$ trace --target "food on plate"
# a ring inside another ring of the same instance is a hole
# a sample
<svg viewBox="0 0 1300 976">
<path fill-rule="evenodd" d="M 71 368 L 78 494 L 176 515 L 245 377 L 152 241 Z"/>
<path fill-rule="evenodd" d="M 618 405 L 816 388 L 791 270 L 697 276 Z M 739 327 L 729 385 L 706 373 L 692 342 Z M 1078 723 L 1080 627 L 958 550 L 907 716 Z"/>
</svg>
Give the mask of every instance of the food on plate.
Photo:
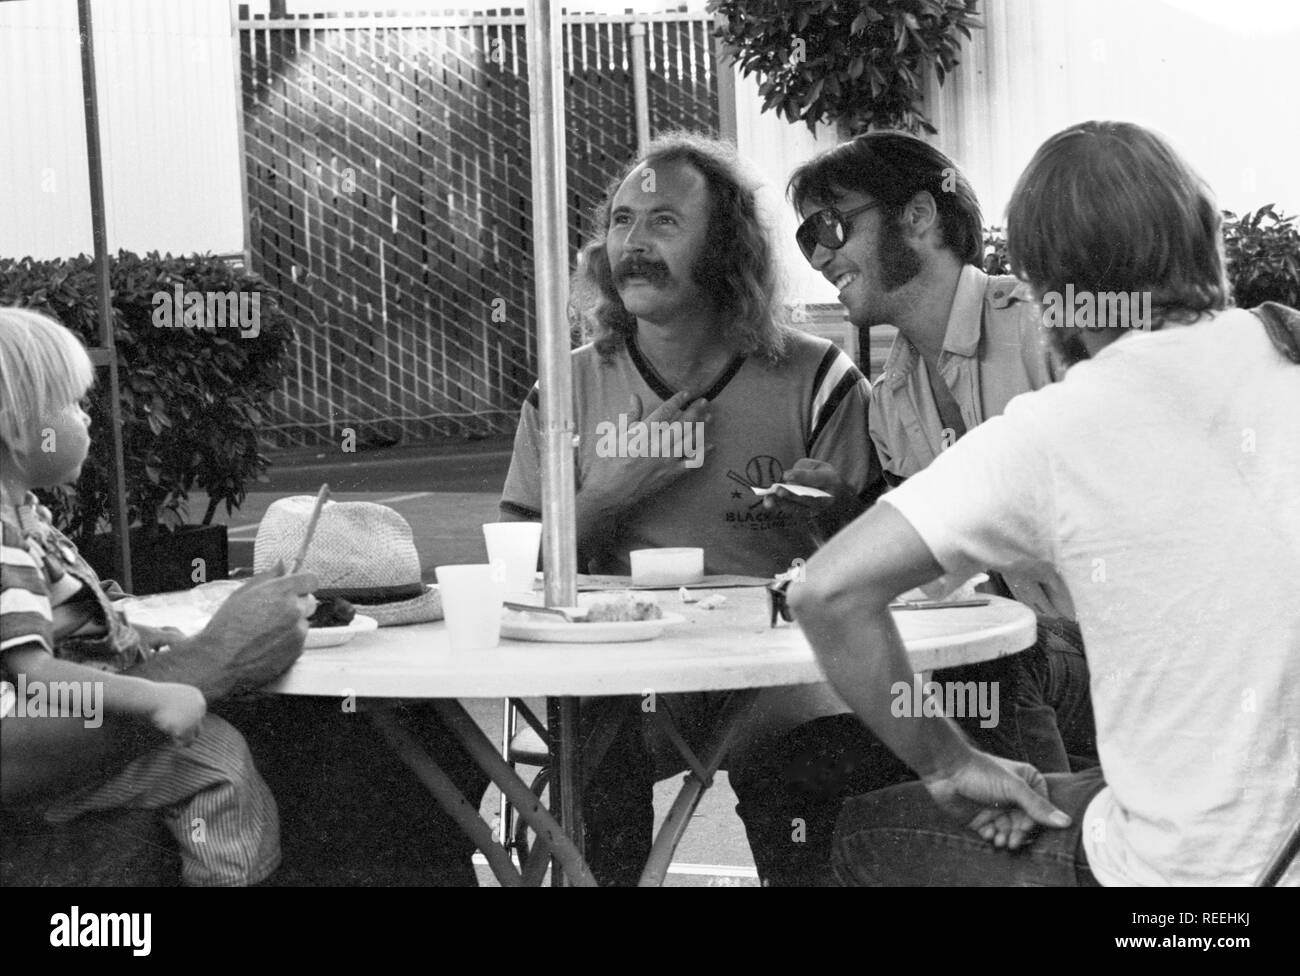
<svg viewBox="0 0 1300 976">
<path fill-rule="evenodd" d="M 591 604 L 585 618 L 586 622 L 629 622 L 662 619 L 663 613 L 654 598 L 628 592 L 623 592 L 604 597 Z"/>
<path fill-rule="evenodd" d="M 319 628 L 332 627 L 340 627 L 349 625 L 356 615 L 356 610 L 350 602 L 339 597 L 316 597 L 317 605 L 315 610 L 308 619 L 309 627 Z"/>
</svg>

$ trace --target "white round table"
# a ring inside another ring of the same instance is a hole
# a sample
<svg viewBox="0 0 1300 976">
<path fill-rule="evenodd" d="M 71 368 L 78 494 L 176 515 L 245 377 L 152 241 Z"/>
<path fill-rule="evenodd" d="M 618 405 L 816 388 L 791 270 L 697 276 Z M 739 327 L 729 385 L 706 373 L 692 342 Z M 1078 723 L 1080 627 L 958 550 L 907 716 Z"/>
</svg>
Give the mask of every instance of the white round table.
<svg viewBox="0 0 1300 976">
<path fill-rule="evenodd" d="M 443 623 L 400 626 L 364 633 L 338 648 L 307 649 L 292 669 L 268 689 L 282 694 L 392 698 L 480 698 L 638 695 L 648 688 L 664 693 L 753 688 L 815 683 L 826 680 L 798 626 L 783 621 L 771 629 L 766 592 L 761 587 L 718 590 L 728 600 L 722 608 L 710 611 L 680 602 L 674 592 L 660 596 L 661 607 L 687 619 L 668 628 L 660 638 L 642 642 L 601 644 L 526 642 L 504 639 L 496 649 L 452 653 Z M 894 618 L 917 673 L 993 659 L 1031 647 L 1036 637 L 1036 618 L 1029 608 L 1010 600 L 991 596 L 989 606 L 894 612 Z"/>
<path fill-rule="evenodd" d="M 281 694 L 337 697 L 346 703 L 362 699 L 426 699 L 537 834 L 539 849 L 520 872 L 478 815 L 414 737 L 383 707 L 370 711 L 370 719 L 438 801 L 480 847 L 503 886 L 540 883 L 550 855 L 573 884 L 594 884 L 579 847 L 535 797 L 456 699 L 547 697 L 564 701 L 574 723 L 578 698 L 708 691 L 732 692 L 731 707 L 701 756 L 678 743 L 690 771 L 657 837 L 641 884 L 660 884 L 701 795 L 723 764 L 745 709 L 763 688 L 824 682 L 825 678 L 799 627 L 783 621 L 771 628 L 767 590 L 753 587 L 720 590 L 727 602 L 716 611 L 682 603 L 672 591 L 659 595 L 660 606 L 685 618 L 651 641 L 620 643 L 539 643 L 503 639 L 497 649 L 452 652 L 444 623 L 391 627 L 360 634 L 343 646 L 307 650 L 284 676 L 266 689 Z M 1029 648 L 1036 640 L 1036 617 L 1029 607 L 992 596 L 985 607 L 898 611 L 893 615 L 917 673 L 994 659 Z M 571 795 L 565 806 L 580 812 L 581 788 L 574 739 L 551 727 L 556 778 Z M 658 712 L 652 718 L 671 727 L 671 719 Z"/>
</svg>

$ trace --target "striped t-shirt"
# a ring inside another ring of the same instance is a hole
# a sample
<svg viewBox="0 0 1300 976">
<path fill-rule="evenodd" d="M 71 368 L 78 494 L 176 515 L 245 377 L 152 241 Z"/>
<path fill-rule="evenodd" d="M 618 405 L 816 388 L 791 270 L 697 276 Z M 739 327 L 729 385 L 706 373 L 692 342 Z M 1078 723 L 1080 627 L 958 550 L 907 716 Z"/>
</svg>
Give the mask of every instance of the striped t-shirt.
<svg viewBox="0 0 1300 976">
<path fill-rule="evenodd" d="M 3 509 L 0 555 L 0 677 L 11 678 L 5 660 L 7 651 L 21 647 L 36 648 L 59 657 L 113 671 L 125 670 L 149 653 L 138 635 L 111 606 L 111 602 L 96 574 L 71 542 L 53 526 L 48 513 L 29 492 L 21 506 Z"/>
<path fill-rule="evenodd" d="M 689 546 L 704 548 L 706 573 L 769 576 L 788 569 L 793 558 L 810 556 L 817 545 L 807 519 L 765 510 L 751 488 L 770 486 L 802 457 L 825 461 L 864 499 L 879 487 L 879 466 L 867 431 L 869 384 L 847 356 L 827 340 L 794 331 L 783 364 L 774 367 L 755 357 L 736 357 L 702 396 L 709 401 L 711 418 L 703 433 L 709 448 L 700 465 L 689 469 L 666 489 L 626 514 L 617 540 L 593 556 L 587 568 L 593 573 L 629 575 L 631 549 Z M 578 487 L 612 444 L 632 445 L 635 430 L 626 417 L 633 393 L 641 399 L 643 419 L 677 392 L 659 376 L 631 339 L 607 361 L 589 344 L 572 352 L 575 424 L 579 440 L 575 462 Z M 541 518 L 539 390 L 535 385 L 524 404 L 502 500 L 502 512 L 531 519 Z"/>
</svg>

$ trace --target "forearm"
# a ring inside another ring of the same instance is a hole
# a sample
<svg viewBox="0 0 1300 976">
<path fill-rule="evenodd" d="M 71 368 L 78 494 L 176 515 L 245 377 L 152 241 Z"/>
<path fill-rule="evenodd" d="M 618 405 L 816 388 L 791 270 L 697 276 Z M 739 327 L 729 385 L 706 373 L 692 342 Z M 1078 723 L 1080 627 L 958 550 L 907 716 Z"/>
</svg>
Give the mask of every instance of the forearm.
<svg viewBox="0 0 1300 976">
<path fill-rule="evenodd" d="M 22 686 L 30 698 L 42 684 L 67 683 L 84 689 L 84 682 L 96 682 L 104 693 L 79 696 L 82 715 L 58 713 L 55 697 L 46 693 L 42 709 L 34 715 L 31 707 L 0 722 L 0 802 L 7 806 L 33 802 L 47 802 L 67 792 L 101 781 L 160 740 L 148 724 L 135 721 L 121 707 L 120 695 L 111 698 L 108 689 L 113 686 L 115 694 L 123 684 L 148 684 L 53 658 L 43 651 L 37 654 L 13 653 L 6 661 L 7 666 L 24 681 Z"/>
<path fill-rule="evenodd" d="M 843 699 L 887 746 L 926 779 L 963 762 L 973 752 L 955 725 L 945 717 L 894 717 L 891 706 L 897 684 L 912 688 L 913 670 L 888 605 L 894 596 L 940 575 L 943 569 L 909 523 L 891 506 L 879 503 L 821 549 L 805 567 L 806 582 L 793 584 L 789 593 L 791 607 L 832 685 Z"/>
<path fill-rule="evenodd" d="M 148 718 L 160 703 L 159 687 L 151 681 L 129 675 L 103 671 L 43 654 L 39 658 L 31 660 L 24 669 L 28 689 L 34 681 L 79 685 L 92 684 L 100 689 L 88 702 L 82 697 L 83 704 L 92 704 L 108 713 Z"/>
<path fill-rule="evenodd" d="M 210 645 L 204 633 L 191 637 L 185 637 L 171 642 L 169 651 L 153 655 L 145 661 L 129 670 L 129 675 L 147 682 L 169 682 L 189 685 L 199 690 L 210 703 L 228 695 L 233 688 L 234 678 L 228 663 L 228 655 L 216 653 L 217 649 Z"/>
<path fill-rule="evenodd" d="M 903 642 L 886 604 L 869 609 L 862 606 L 834 608 L 807 602 L 798 607 L 798 620 L 815 651 L 827 678 L 840 696 L 873 732 L 924 780 L 953 769 L 972 751 L 955 724 L 949 718 L 911 715 L 910 707 L 907 717 L 893 715 L 892 705 L 899 683 L 911 696 L 913 675 Z"/>
</svg>

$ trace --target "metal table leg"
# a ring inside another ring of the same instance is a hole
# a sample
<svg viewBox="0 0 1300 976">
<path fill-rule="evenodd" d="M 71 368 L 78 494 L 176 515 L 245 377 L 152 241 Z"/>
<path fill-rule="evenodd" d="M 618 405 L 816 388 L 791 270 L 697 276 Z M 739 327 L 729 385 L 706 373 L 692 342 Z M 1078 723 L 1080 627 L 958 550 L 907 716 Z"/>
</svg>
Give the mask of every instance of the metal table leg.
<svg viewBox="0 0 1300 976">
<path fill-rule="evenodd" d="M 760 690 L 741 690 L 730 693 L 715 731 L 713 743 L 702 759 L 698 758 L 666 712 L 655 712 L 654 716 L 687 765 L 688 773 L 668 815 L 653 843 L 650 856 L 639 882 L 640 886 L 661 886 L 676 850 L 703 793 L 709 787 L 729 752 L 746 712 L 760 694 Z M 614 701 L 603 700 L 589 705 L 599 711 L 581 751 L 585 760 L 594 768 L 616 735 L 619 725 L 627 719 L 626 712 Z M 579 777 L 571 767 L 569 773 L 569 793 L 577 810 L 581 810 L 581 791 L 587 777 Z M 526 879 L 538 871 L 537 858 L 545 856 L 545 840 L 539 836 L 535 850 L 524 870 Z M 563 749 L 556 749 L 557 776 L 565 760 Z M 562 735 L 555 740 L 560 743 L 573 740 L 576 736 Z M 552 706 L 551 719 L 556 721 L 555 710 Z"/>
<path fill-rule="evenodd" d="M 501 756 L 509 764 L 510 749 L 516 730 L 515 713 L 512 707 L 512 700 L 508 698 L 503 700 Z M 499 829 L 499 840 L 509 853 L 512 838 L 512 811 L 503 792 L 499 799 L 498 819 Z"/>
<path fill-rule="evenodd" d="M 712 779 L 725 760 L 748 708 L 758 697 L 758 690 L 732 692 L 715 734 L 715 741 L 702 760 L 698 759 L 668 717 L 655 713 L 691 771 L 685 775 L 683 785 L 655 839 L 639 886 L 661 887 L 676 850 L 704 791 L 712 785 Z"/>
<path fill-rule="evenodd" d="M 436 712 L 474 760 L 514 805 L 517 812 L 547 844 L 572 885 L 596 886 L 578 850 L 520 777 L 514 772 L 458 701 L 439 699 L 431 703 Z M 403 761 L 417 776 L 437 801 L 484 853 L 494 874 L 503 886 L 515 887 L 523 885 L 523 879 L 504 847 L 496 842 L 488 825 L 427 752 L 421 742 L 407 730 L 387 710 L 377 709 L 366 714 Z"/>
<path fill-rule="evenodd" d="M 397 721 L 389 711 L 377 709 L 366 713 L 371 722 L 383 736 L 400 759 L 411 769 L 440 805 L 455 821 L 485 855 L 494 874 L 505 888 L 521 886 L 522 878 L 504 848 L 496 843 L 488 826 L 481 818 L 478 812 L 423 748 L 423 744 Z"/>
<path fill-rule="evenodd" d="M 518 813 L 550 847 L 569 884 L 576 886 L 596 886 L 578 847 L 532 793 L 528 786 L 500 756 L 497 749 L 460 704 L 455 699 L 436 699 L 430 704 L 465 747 L 471 756 L 514 805 Z M 490 836 L 480 818 L 479 823 Z"/>
<path fill-rule="evenodd" d="M 553 859 L 553 876 L 572 886 L 596 886 L 581 851 L 581 834 L 571 835 L 560 823 L 581 831 L 582 772 L 577 699 L 567 698 L 550 702 L 557 768 L 552 790 L 559 780 L 560 822 L 550 815 L 457 700 L 441 699 L 431 702 L 438 715 L 537 835 L 536 853 L 519 873 L 504 846 L 496 842 L 489 827 L 414 736 L 383 708 L 366 714 L 401 759 L 413 771 L 438 802 L 483 852 L 501 885 L 512 887 L 541 883 L 546 857 Z M 641 886 L 662 886 L 670 862 L 702 795 L 725 760 L 746 711 L 759 694 L 757 690 L 733 692 L 715 732 L 714 744 L 698 758 L 667 716 L 657 716 L 690 770 L 655 840 L 640 882 Z M 587 744 L 603 752 L 623 717 L 614 709 L 600 716 Z"/>
<path fill-rule="evenodd" d="M 548 704 L 551 734 L 554 745 L 556 771 L 551 780 L 552 808 L 557 810 L 560 822 L 569 841 L 574 845 L 584 873 L 590 877 L 583 855 L 583 841 L 581 777 L 582 762 L 580 736 L 580 700 L 572 697 L 550 698 Z M 576 883 L 565 869 L 557 847 L 552 846 L 552 876 L 554 884 L 569 885 Z"/>
</svg>

